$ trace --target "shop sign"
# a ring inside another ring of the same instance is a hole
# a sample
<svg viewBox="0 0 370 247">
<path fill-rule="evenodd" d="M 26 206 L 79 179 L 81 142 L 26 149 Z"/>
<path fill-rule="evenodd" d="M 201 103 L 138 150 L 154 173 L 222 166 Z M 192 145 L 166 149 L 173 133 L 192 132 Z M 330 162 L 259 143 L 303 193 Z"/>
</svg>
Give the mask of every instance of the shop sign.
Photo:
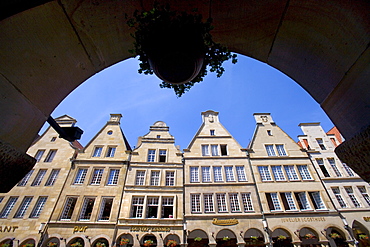
<svg viewBox="0 0 370 247">
<path fill-rule="evenodd" d="M 139 227 L 131 227 L 130 230 L 132 232 L 150 232 L 148 231 L 155 232 L 168 232 L 170 231 L 170 227 L 147 227 L 141 226 Z"/>
<path fill-rule="evenodd" d="M 19 227 L 17 226 L 0 226 L 0 232 L 15 232 L 15 230 Z"/>
<path fill-rule="evenodd" d="M 237 219 L 233 218 L 235 219 L 221 219 L 213 218 L 212 224 L 213 223 L 215 225 L 227 226 L 231 225 L 235 225 L 239 223 Z"/>
<path fill-rule="evenodd" d="M 312 222 L 325 221 L 327 220 L 323 217 L 298 217 L 300 218 L 296 217 L 298 218 L 285 218 L 281 219 L 282 223 L 287 222 Z"/>
<path fill-rule="evenodd" d="M 87 230 L 88 226 L 74 226 L 73 231 L 73 233 L 78 232 L 86 232 L 86 228 Z"/>
<path fill-rule="evenodd" d="M 369 222 L 370 222 L 370 217 L 363 217 L 364 221 Z"/>
</svg>

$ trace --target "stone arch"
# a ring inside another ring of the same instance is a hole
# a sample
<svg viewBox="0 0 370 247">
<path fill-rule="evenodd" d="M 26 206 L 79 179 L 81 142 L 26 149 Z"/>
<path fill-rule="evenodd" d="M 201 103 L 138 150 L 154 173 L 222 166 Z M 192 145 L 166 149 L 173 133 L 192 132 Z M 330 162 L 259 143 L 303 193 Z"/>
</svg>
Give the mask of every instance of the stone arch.
<svg viewBox="0 0 370 247">
<path fill-rule="evenodd" d="M 208 246 L 209 242 L 209 238 L 208 234 L 204 231 L 200 229 L 196 229 L 188 233 L 187 239 L 188 247 L 201 247 Z"/>
<path fill-rule="evenodd" d="M 82 236 L 74 236 L 70 238 L 66 241 L 66 247 L 81 247 L 88 246 L 86 241 L 84 237 Z"/>
<path fill-rule="evenodd" d="M 299 237 L 301 241 L 301 246 L 304 247 L 310 247 L 308 246 L 315 247 L 319 247 L 321 246 L 319 242 L 319 236 L 318 232 L 313 229 L 309 227 L 304 227 L 299 230 Z"/>
<path fill-rule="evenodd" d="M 334 226 L 331 226 L 324 229 L 326 238 L 329 240 L 329 245 L 335 247 L 347 247 L 349 246 L 347 242 L 346 241 L 346 235 L 345 231 L 344 231 L 339 228 Z"/>
<path fill-rule="evenodd" d="M 223 247 L 227 246 L 236 247 L 237 245 L 237 238 L 235 234 L 232 230 L 228 229 L 222 229 L 215 235 L 217 246 L 218 247 Z"/>
<path fill-rule="evenodd" d="M 145 241 L 149 240 L 150 242 L 150 239 L 153 243 L 149 246 L 152 247 L 154 247 L 158 245 L 158 240 L 156 236 L 153 234 L 150 233 L 143 235 L 139 242 L 140 242 L 140 245 L 146 247 L 144 246 L 150 247 L 146 245 Z"/>
<path fill-rule="evenodd" d="M 264 235 L 259 229 L 253 228 L 251 228 L 247 230 L 244 235 L 244 240 L 246 244 L 246 246 L 250 247 L 259 246 L 265 246 L 265 240 Z"/>
<path fill-rule="evenodd" d="M 180 238 L 177 234 L 168 234 L 164 239 L 164 245 L 168 247 L 171 247 L 180 246 L 181 242 L 182 242 Z M 170 240 L 174 240 L 175 242 L 172 242 L 172 244 L 168 242 Z M 174 243 L 176 242 L 176 244 Z"/>
<path fill-rule="evenodd" d="M 6 244 L 10 245 L 7 247 L 12 247 L 13 245 L 13 241 L 15 238 L 6 237 L 2 239 L 1 238 L 0 244 Z"/>
<path fill-rule="evenodd" d="M 362 224 L 356 220 L 354 220 L 352 224 L 352 229 L 355 239 L 359 242 L 359 246 L 361 247 L 370 246 L 369 235 L 369 229 L 368 229 Z"/>
<path fill-rule="evenodd" d="M 289 231 L 289 230 L 282 228 L 276 228 L 271 234 L 273 242 L 273 247 L 291 247 L 293 246 L 292 241 L 292 235 Z"/>
<path fill-rule="evenodd" d="M 119 236 L 116 241 L 116 245 L 122 247 L 129 247 L 133 246 L 134 242 L 134 237 L 129 233 L 123 233 L 120 235 Z M 128 243 L 127 241 L 128 239 Z"/>
<path fill-rule="evenodd" d="M 49 236 L 49 238 L 44 241 L 43 242 L 42 246 L 45 247 L 59 247 L 60 245 L 61 240 L 60 237 L 53 236 Z"/>
<path fill-rule="evenodd" d="M 92 240 L 90 241 L 92 242 L 91 246 L 94 247 L 108 247 L 110 246 L 109 243 L 108 239 L 105 237 L 100 236 L 96 237 Z"/>
<path fill-rule="evenodd" d="M 33 238 L 28 238 L 19 242 L 19 246 L 31 247 L 35 247 L 36 245 L 36 240 Z"/>
</svg>

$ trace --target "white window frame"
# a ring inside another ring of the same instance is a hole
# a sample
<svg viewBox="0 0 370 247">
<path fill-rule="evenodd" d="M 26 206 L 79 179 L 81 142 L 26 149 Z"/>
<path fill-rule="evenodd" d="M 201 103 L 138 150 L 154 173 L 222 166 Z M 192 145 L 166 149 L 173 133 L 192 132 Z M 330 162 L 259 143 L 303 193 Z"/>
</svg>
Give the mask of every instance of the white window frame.
<svg viewBox="0 0 370 247">
<path fill-rule="evenodd" d="M 239 183 L 240 182 L 248 181 L 247 180 L 247 179 L 245 171 L 244 166 L 236 166 L 236 171 Z"/>
<path fill-rule="evenodd" d="M 94 207 L 96 198 L 94 197 L 85 197 L 83 203 L 80 214 L 79 219 L 79 221 L 90 221 L 91 219 L 92 214 L 86 216 L 86 211 L 88 207 L 90 200 L 92 200 L 92 212 Z"/>
<path fill-rule="evenodd" d="M 144 197 L 142 196 L 135 196 L 133 197 L 132 198 L 131 216 L 133 218 L 143 218 L 144 208 Z M 136 210 L 133 209 L 136 208 Z"/>
<path fill-rule="evenodd" d="M 211 147 L 211 152 L 212 156 L 219 156 L 218 147 L 218 145 L 212 144 Z"/>
<path fill-rule="evenodd" d="M 368 205 L 369 207 L 370 205 L 370 199 L 369 194 L 368 194 L 365 186 L 357 186 L 358 190 L 361 194 Z"/>
<path fill-rule="evenodd" d="M 59 174 L 60 170 L 61 169 L 52 169 L 52 170 L 45 184 L 45 186 L 52 186 L 54 185 L 57 178 Z"/>
<path fill-rule="evenodd" d="M 266 144 L 265 147 L 266 151 L 268 156 L 277 156 L 275 151 L 274 149 L 274 145 L 270 144 Z"/>
<path fill-rule="evenodd" d="M 0 218 L 7 218 L 14 207 L 14 206 L 16 203 L 18 199 L 18 197 L 10 197 L 7 202 L 3 209 L 2 210 L 0 214 Z"/>
<path fill-rule="evenodd" d="M 51 150 L 49 150 L 49 152 L 46 157 L 44 161 L 45 162 L 52 162 L 57 152 L 57 150 L 55 149 Z"/>
<path fill-rule="evenodd" d="M 155 162 L 156 152 L 156 150 L 154 149 L 148 149 L 148 153 L 147 162 Z"/>
<path fill-rule="evenodd" d="M 339 170 L 337 166 L 334 158 L 327 158 L 328 161 L 336 176 L 338 177 L 342 177 L 342 175 Z"/>
<path fill-rule="evenodd" d="M 288 178 L 289 181 L 298 181 L 299 179 L 298 175 L 295 169 L 294 165 L 284 165 L 284 169 Z"/>
<path fill-rule="evenodd" d="M 193 183 L 199 182 L 199 167 L 195 166 L 191 166 L 190 169 L 190 182 Z"/>
<path fill-rule="evenodd" d="M 39 218 L 40 215 L 45 205 L 48 198 L 47 196 L 40 196 L 37 201 L 30 215 L 30 218 Z"/>
<path fill-rule="evenodd" d="M 151 176 L 150 185 L 153 186 L 159 186 L 160 184 L 160 171 L 151 171 Z"/>
<path fill-rule="evenodd" d="M 36 162 L 40 162 L 40 161 L 42 157 L 45 152 L 45 150 L 38 150 L 36 153 L 34 158 L 36 159 Z"/>
<path fill-rule="evenodd" d="M 231 212 L 241 212 L 239 201 L 239 198 L 238 193 L 229 193 L 229 199 Z"/>
<path fill-rule="evenodd" d="M 100 208 L 98 220 L 101 221 L 109 221 L 111 212 L 112 212 L 113 202 L 114 198 L 112 197 L 102 197 L 102 200 Z M 109 216 L 106 218 L 102 218 L 104 217 L 103 215 L 106 204 L 110 201 L 111 201 L 111 206 Z"/>
<path fill-rule="evenodd" d="M 32 196 L 25 196 L 23 200 L 16 213 L 14 216 L 14 218 L 23 218 L 33 198 Z"/>
<path fill-rule="evenodd" d="M 106 157 L 111 157 L 111 158 L 115 156 L 116 148 L 117 147 L 112 146 L 108 146 L 106 154 L 105 158 Z"/>
<path fill-rule="evenodd" d="M 159 158 L 158 162 L 166 162 L 167 160 L 167 150 L 163 149 L 160 149 L 159 152 Z M 161 158 L 164 157 L 164 161 L 161 161 Z"/>
<path fill-rule="evenodd" d="M 201 209 L 200 194 L 192 194 L 190 195 L 191 197 L 191 212 L 194 213 L 201 213 Z"/>
<path fill-rule="evenodd" d="M 117 185 L 118 183 L 119 176 L 120 172 L 120 169 L 113 168 L 109 170 L 109 174 L 108 178 L 107 185 Z"/>
<path fill-rule="evenodd" d="M 166 186 L 175 186 L 175 172 L 173 171 L 166 171 Z"/>
<path fill-rule="evenodd" d="M 146 172 L 143 170 L 137 170 L 136 173 L 135 185 L 145 185 L 145 176 Z"/>
<path fill-rule="evenodd" d="M 281 165 L 275 166 L 276 165 L 272 166 L 271 165 L 271 169 L 274 176 L 275 181 L 286 181 L 286 179 Z"/>
<path fill-rule="evenodd" d="M 334 187 L 332 188 L 331 188 L 338 202 L 340 207 L 343 208 L 347 208 L 348 206 L 346 202 L 343 198 L 340 191 L 339 187 Z"/>
<path fill-rule="evenodd" d="M 41 183 L 47 171 L 47 169 L 40 169 L 37 174 L 32 183 L 31 186 L 40 186 Z"/>
<path fill-rule="evenodd" d="M 318 210 L 322 210 L 326 209 L 326 207 L 321 197 L 320 192 L 316 191 L 317 192 L 311 192 L 311 194 L 315 204 L 316 205 Z"/>
<path fill-rule="evenodd" d="M 209 149 L 209 145 L 208 144 L 206 145 L 202 144 L 201 146 L 202 156 L 210 156 Z"/>
<path fill-rule="evenodd" d="M 346 192 L 347 192 L 348 197 L 351 199 L 353 205 L 357 208 L 358 208 L 362 207 L 359 201 L 355 195 L 352 187 L 344 187 Z"/>
<path fill-rule="evenodd" d="M 74 210 L 76 205 L 77 199 L 77 197 L 67 197 L 66 200 L 63 210 L 61 215 L 60 220 L 71 220 L 73 213 Z M 70 214 L 70 217 L 67 215 Z"/>
<path fill-rule="evenodd" d="M 76 177 L 74 181 L 74 184 L 83 184 L 86 178 L 87 173 L 88 169 L 86 168 L 79 168 L 77 172 Z"/>
<path fill-rule="evenodd" d="M 241 193 L 242 199 L 243 204 L 244 212 L 253 212 L 254 210 L 252 201 L 251 197 L 251 193 Z"/>
<path fill-rule="evenodd" d="M 287 156 L 287 154 L 283 144 L 277 144 L 275 145 L 278 155 L 281 156 Z"/>
<path fill-rule="evenodd" d="M 284 192 L 284 195 L 286 199 L 287 203 L 289 207 L 289 211 L 293 211 L 298 210 L 298 209 L 295 202 L 293 198 L 293 196 L 291 192 Z"/>
<path fill-rule="evenodd" d="M 214 212 L 214 208 L 213 195 L 212 193 L 208 194 L 203 194 L 204 206 L 204 211 L 205 213 L 209 213 Z"/>
<path fill-rule="evenodd" d="M 272 193 L 270 193 L 271 198 L 274 208 L 275 209 L 271 211 L 282 211 L 282 209 L 280 201 L 278 195 L 278 193 L 274 192 Z"/>
<path fill-rule="evenodd" d="M 298 170 L 300 175 L 303 181 L 304 180 L 313 180 L 313 179 L 309 171 L 308 166 L 309 165 L 297 165 Z"/>
<path fill-rule="evenodd" d="M 312 208 L 309 202 L 309 200 L 307 196 L 307 193 L 305 192 L 299 192 L 298 195 L 299 198 L 302 206 L 303 207 L 302 210 L 312 210 Z"/>
<path fill-rule="evenodd" d="M 268 166 L 258 166 L 258 170 L 260 174 L 260 176 L 262 181 L 272 181 L 272 179 L 269 168 Z"/>
<path fill-rule="evenodd" d="M 29 181 L 32 174 L 33 174 L 34 170 L 33 169 L 29 171 L 18 184 L 17 186 L 26 186 L 28 182 Z"/>
<path fill-rule="evenodd" d="M 222 167 L 220 166 L 213 166 L 213 172 L 214 180 L 212 181 L 217 182 L 223 182 L 223 180 Z"/>
<path fill-rule="evenodd" d="M 101 183 L 104 171 L 104 168 L 94 168 L 91 179 L 90 184 L 91 185 L 100 185 L 100 183 Z"/>
<path fill-rule="evenodd" d="M 96 146 L 94 149 L 92 156 L 93 157 L 100 157 L 102 153 L 103 147 L 101 146 Z"/>
<path fill-rule="evenodd" d="M 233 168 L 232 166 L 224 166 L 226 181 L 228 182 L 232 182 L 236 181 L 235 178 Z"/>
<path fill-rule="evenodd" d="M 200 168 L 202 168 L 202 182 L 211 182 L 211 168 L 208 166 L 204 166 Z"/>
<path fill-rule="evenodd" d="M 224 193 L 218 193 L 216 194 L 217 204 L 217 208 L 219 213 L 221 213 L 228 212 L 226 198 L 226 194 Z"/>
<path fill-rule="evenodd" d="M 349 177 L 354 177 L 355 175 L 353 171 L 346 163 L 342 163 L 343 166 L 347 173 Z"/>
</svg>

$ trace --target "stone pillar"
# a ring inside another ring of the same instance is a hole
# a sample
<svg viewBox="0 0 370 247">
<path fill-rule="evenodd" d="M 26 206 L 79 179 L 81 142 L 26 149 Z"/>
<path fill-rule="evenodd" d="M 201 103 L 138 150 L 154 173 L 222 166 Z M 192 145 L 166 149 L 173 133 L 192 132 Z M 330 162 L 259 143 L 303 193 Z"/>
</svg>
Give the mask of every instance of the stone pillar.
<svg viewBox="0 0 370 247">
<path fill-rule="evenodd" d="M 301 242 L 292 242 L 293 246 L 296 247 L 300 247 L 301 246 Z"/>
<path fill-rule="evenodd" d="M 209 243 L 208 246 L 211 247 L 216 247 L 217 245 L 217 243 Z"/>
<path fill-rule="evenodd" d="M 243 243 L 237 243 L 238 247 L 245 247 L 245 242 L 241 242 Z"/>
</svg>

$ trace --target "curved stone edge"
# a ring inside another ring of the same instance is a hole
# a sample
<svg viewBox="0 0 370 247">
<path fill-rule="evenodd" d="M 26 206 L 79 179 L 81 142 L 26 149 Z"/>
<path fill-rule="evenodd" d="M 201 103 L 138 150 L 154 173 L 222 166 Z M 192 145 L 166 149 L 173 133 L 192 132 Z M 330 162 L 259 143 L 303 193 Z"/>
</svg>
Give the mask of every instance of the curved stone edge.
<svg viewBox="0 0 370 247">
<path fill-rule="evenodd" d="M 8 192 L 31 170 L 36 162 L 34 158 L 18 150 L 7 143 L 0 141 L 0 193 L 4 193 Z"/>
</svg>

